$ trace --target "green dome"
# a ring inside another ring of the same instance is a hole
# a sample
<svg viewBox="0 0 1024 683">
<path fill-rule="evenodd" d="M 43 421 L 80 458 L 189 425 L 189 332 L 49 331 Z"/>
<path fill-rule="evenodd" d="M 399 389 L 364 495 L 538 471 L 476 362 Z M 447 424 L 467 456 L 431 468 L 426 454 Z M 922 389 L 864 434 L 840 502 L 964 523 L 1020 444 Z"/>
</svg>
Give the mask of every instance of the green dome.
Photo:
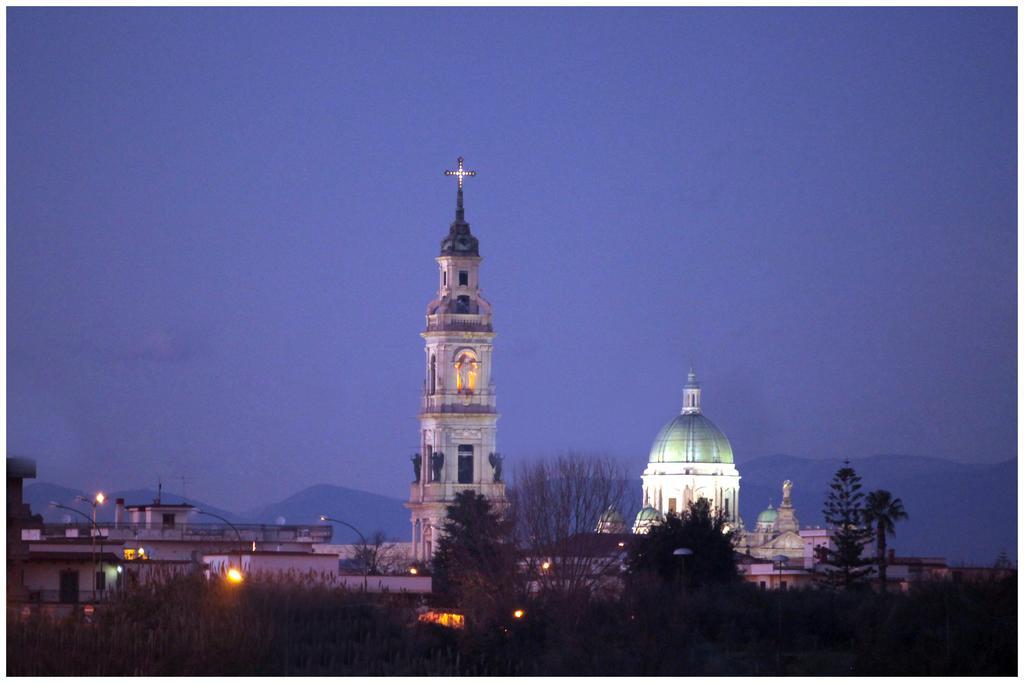
<svg viewBox="0 0 1024 683">
<path fill-rule="evenodd" d="M 636 522 L 648 522 L 663 521 L 663 517 L 657 509 L 651 506 L 646 506 L 640 510 L 636 518 Z"/>
<path fill-rule="evenodd" d="M 605 523 L 624 523 L 625 521 L 621 513 L 613 507 L 609 507 L 600 517 L 600 522 Z"/>
<path fill-rule="evenodd" d="M 733 455 L 730 443 L 723 433 L 707 418 L 699 411 L 678 415 L 661 429 L 655 439 L 650 452 L 649 463 L 733 463 Z"/>
<path fill-rule="evenodd" d="M 773 524 L 777 519 L 777 511 L 769 503 L 769 507 L 758 515 L 757 520 L 757 524 Z"/>
</svg>

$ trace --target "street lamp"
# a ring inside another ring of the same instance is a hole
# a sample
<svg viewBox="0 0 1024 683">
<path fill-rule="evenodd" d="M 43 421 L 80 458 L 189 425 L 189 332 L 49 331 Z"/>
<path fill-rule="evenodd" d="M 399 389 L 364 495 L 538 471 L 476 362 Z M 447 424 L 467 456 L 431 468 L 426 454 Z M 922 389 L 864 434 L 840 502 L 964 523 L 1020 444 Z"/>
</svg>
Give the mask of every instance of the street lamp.
<svg viewBox="0 0 1024 683">
<path fill-rule="evenodd" d="M 91 549 L 92 561 L 94 565 L 93 588 L 93 599 L 96 600 L 96 587 L 97 581 L 96 576 L 101 571 L 96 556 L 96 537 L 100 534 L 96 522 L 96 506 L 102 503 L 105 498 L 102 493 L 98 493 L 94 502 L 82 496 L 77 496 L 76 499 L 93 505 L 92 518 L 79 510 L 71 507 L 63 505 L 55 501 L 50 501 L 49 505 L 54 508 L 64 509 L 75 513 L 83 517 L 91 526 Z M 101 539 L 101 555 L 103 549 Z"/>
<path fill-rule="evenodd" d="M 685 572 L 685 558 L 694 554 L 692 549 L 684 547 L 680 547 L 673 551 L 673 556 L 680 557 L 681 565 L 680 581 L 681 587 L 684 586 L 683 576 Z"/>
<path fill-rule="evenodd" d="M 779 554 L 772 557 L 772 560 L 776 567 L 777 573 L 777 584 L 776 589 L 778 593 L 777 602 L 777 674 L 781 675 L 782 670 L 781 649 L 782 613 L 782 599 L 781 576 L 781 571 L 784 564 L 788 559 L 786 555 Z"/>
<path fill-rule="evenodd" d="M 343 525 L 356 532 L 362 541 L 364 549 L 364 553 L 369 553 L 369 545 L 364 535 L 356 528 L 352 525 L 344 521 L 324 515 L 319 516 L 320 521 L 327 521 Z M 364 556 L 362 563 L 363 565 L 363 582 L 364 594 L 367 590 L 368 558 Z"/>
<path fill-rule="evenodd" d="M 241 581 L 242 554 L 244 551 L 244 542 L 238 529 L 228 520 L 220 515 L 199 509 L 193 510 L 196 514 L 214 517 L 228 525 L 235 533 L 239 544 L 239 570 L 229 568 L 228 575 L 229 580 L 236 583 Z M 230 575 L 233 570 L 238 577 L 237 581 Z M 229 554 L 229 565 L 230 563 L 230 552 Z"/>
</svg>

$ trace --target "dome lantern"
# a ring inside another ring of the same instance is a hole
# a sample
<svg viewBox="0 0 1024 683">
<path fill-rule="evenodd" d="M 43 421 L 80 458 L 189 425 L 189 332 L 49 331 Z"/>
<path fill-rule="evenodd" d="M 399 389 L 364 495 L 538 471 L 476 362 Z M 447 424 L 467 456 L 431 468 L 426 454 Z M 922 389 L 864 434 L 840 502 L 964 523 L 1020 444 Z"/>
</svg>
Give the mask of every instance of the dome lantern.
<svg viewBox="0 0 1024 683">
<path fill-rule="evenodd" d="M 684 387 L 684 399 L 681 414 L 685 415 L 701 413 L 700 396 L 701 390 L 695 373 L 691 365 L 688 375 L 687 383 Z"/>
</svg>

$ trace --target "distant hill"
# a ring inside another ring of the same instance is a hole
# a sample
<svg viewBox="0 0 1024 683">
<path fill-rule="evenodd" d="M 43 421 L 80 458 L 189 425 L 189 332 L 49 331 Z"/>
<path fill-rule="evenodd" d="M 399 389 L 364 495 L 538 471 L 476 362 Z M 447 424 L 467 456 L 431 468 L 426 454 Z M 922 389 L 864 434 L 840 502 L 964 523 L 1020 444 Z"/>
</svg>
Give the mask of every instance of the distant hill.
<svg viewBox="0 0 1024 683">
<path fill-rule="evenodd" d="M 65 510 L 49 507 L 50 500 L 79 510 L 91 516 L 91 506 L 75 499 L 79 495 L 84 496 L 88 495 L 82 491 L 44 482 L 33 482 L 25 485 L 23 498 L 29 503 L 33 513 L 42 514 L 46 522 L 60 522 L 65 515 L 70 515 L 74 520 L 83 521 L 81 517 Z M 103 522 L 112 522 L 114 517 L 114 503 L 117 498 L 124 498 L 127 505 L 150 503 L 157 498 L 157 492 L 149 489 L 128 490 L 105 492 L 108 501 L 97 508 L 97 520 Z M 192 499 L 164 492 L 161 500 L 165 503 L 180 503 L 184 501 L 198 508 L 224 517 L 233 523 L 246 521 L 235 513 Z M 213 519 L 206 519 L 213 524 L 217 522 Z"/>
<path fill-rule="evenodd" d="M 323 484 L 312 486 L 281 501 L 256 510 L 249 511 L 246 516 L 259 523 L 273 523 L 282 516 L 288 524 L 318 523 L 321 514 L 343 520 L 358 529 L 367 536 L 378 530 L 383 532 L 388 539 L 408 541 L 411 537 L 410 517 L 401 500 L 362 491 L 332 485 Z M 333 543 L 348 543 L 358 541 L 358 536 L 345 526 L 334 524 Z"/>
<path fill-rule="evenodd" d="M 851 460 L 851 465 L 863 479 L 864 491 L 884 488 L 903 500 L 910 519 L 898 524 L 890 545 L 901 555 L 942 556 L 955 563 L 991 564 L 1003 549 L 1015 560 L 1017 552 L 1017 459 L 991 464 L 965 464 L 929 457 L 901 455 L 879 455 Z M 786 478 L 794 481 L 793 501 L 801 526 L 824 525 L 821 510 L 833 475 L 842 464 L 842 459 L 809 459 L 783 455 L 773 455 L 738 463 L 741 476 L 740 513 L 749 528 L 770 500 L 777 506 L 782 497 L 781 484 Z"/>
</svg>

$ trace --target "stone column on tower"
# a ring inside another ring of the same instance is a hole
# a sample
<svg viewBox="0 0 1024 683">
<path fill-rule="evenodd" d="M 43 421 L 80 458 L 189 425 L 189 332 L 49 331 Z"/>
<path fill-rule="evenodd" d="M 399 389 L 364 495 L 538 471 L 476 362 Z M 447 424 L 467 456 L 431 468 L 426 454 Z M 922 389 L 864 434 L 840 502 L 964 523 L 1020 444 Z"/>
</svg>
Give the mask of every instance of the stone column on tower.
<svg viewBox="0 0 1024 683">
<path fill-rule="evenodd" d="M 494 332 L 492 327 L 491 306 L 482 295 L 479 277 L 480 264 L 479 243 L 465 220 L 462 181 L 476 173 L 464 170 L 460 156 L 457 170 L 445 173 L 458 178 L 456 214 L 436 260 L 439 266 L 437 294 L 427 307 L 425 329 L 421 334 L 425 341 L 424 377 L 419 416 L 420 428 L 418 457 L 413 457 L 415 472 L 407 507 L 411 512 L 413 550 L 416 561 L 429 561 L 435 552 L 448 507 L 460 491 L 473 490 L 500 505 L 505 501 L 505 486 L 502 480 L 502 458 L 496 446 L 496 393 L 491 377 Z"/>
</svg>

